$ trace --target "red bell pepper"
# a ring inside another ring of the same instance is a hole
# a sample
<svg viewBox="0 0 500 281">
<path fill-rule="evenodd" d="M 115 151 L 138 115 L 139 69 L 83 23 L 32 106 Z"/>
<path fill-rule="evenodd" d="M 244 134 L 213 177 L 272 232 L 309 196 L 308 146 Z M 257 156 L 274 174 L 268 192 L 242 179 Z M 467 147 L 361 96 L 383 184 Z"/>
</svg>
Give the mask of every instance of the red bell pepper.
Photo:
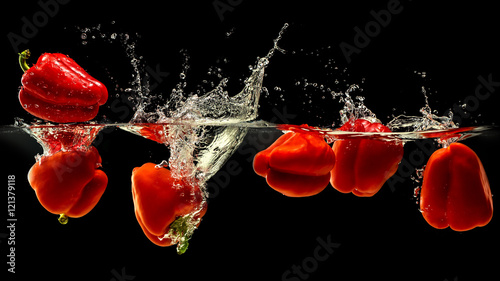
<svg viewBox="0 0 500 281">
<path fill-rule="evenodd" d="M 20 62 L 22 67 L 25 72 L 22 77 L 22 87 L 19 93 L 19 100 L 24 109 L 33 115 L 48 121 L 61 123 L 80 122 L 89 121 L 97 115 L 100 105 L 104 104 L 109 96 L 105 86 L 82 69 L 74 60 L 63 54 L 57 53 L 46 53 L 40 56 L 36 64 L 30 68 L 26 65 L 26 60 L 29 56 L 29 49 L 20 54 Z"/>
<path fill-rule="evenodd" d="M 488 224 L 492 218 L 493 212 L 492 196 L 489 184 L 483 165 L 474 151 L 462 143 L 452 143 L 446 148 L 442 148 L 434 152 L 429 159 L 424 171 L 420 199 L 420 208 L 424 218 L 430 225 L 438 229 L 449 227 L 456 231 L 465 231 Z"/>
<path fill-rule="evenodd" d="M 364 197 L 368 197 L 372 196 L 378 192 L 386 181 L 396 172 L 404 152 L 402 143 L 396 140 L 383 140 L 357 137 L 349 139 L 335 141 L 333 148 L 336 158 L 336 164 L 331 173 L 331 183 L 334 188 L 343 193 L 352 193 L 357 196 Z M 373 122 L 363 119 L 351 119 L 337 130 L 355 132 L 391 132 L 389 128 L 378 122 Z"/>
<path fill-rule="evenodd" d="M 203 197 L 200 188 L 185 181 L 173 178 L 169 169 L 163 167 L 159 167 L 152 163 L 147 163 L 142 166 L 133 169 L 132 176 L 132 191 L 136 217 L 143 231 L 150 241 L 159 246 L 170 246 L 178 243 L 177 249 L 179 254 L 184 253 L 188 245 L 188 240 L 206 212 L 206 202 Z"/>
<path fill-rule="evenodd" d="M 276 140 L 271 146 L 257 154 L 254 159 L 253 166 L 255 172 L 260 176 L 265 177 L 270 187 L 283 194 L 290 197 L 303 197 L 315 195 L 322 191 L 328 184 L 330 176 L 330 171 L 335 164 L 335 156 L 329 145 L 325 142 L 324 138 L 313 134 L 288 132 Z"/>
<path fill-rule="evenodd" d="M 59 221 L 63 224 L 67 223 L 68 217 L 72 217 L 76 218 L 84 216 L 93 209 L 100 199 L 106 187 L 108 179 L 106 175 L 103 171 L 98 169 L 101 165 L 101 157 L 95 147 L 91 147 L 86 151 L 61 151 L 49 156 L 42 156 L 40 160 L 32 166 L 28 174 L 28 179 L 31 186 L 35 191 L 38 199 L 44 208 L 51 213 L 60 215 Z"/>
</svg>

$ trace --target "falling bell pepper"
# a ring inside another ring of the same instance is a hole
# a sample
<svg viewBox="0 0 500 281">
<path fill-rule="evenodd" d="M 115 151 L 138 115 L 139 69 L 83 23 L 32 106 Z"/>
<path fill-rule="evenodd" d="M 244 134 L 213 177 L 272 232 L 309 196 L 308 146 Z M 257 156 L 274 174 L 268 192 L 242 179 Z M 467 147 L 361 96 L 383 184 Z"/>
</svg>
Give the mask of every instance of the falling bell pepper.
<svg viewBox="0 0 500 281">
<path fill-rule="evenodd" d="M 432 154 L 428 161 L 424 171 L 420 199 L 420 208 L 424 218 L 430 225 L 438 229 L 449 227 L 456 231 L 465 231 L 488 224 L 492 218 L 493 212 L 492 195 L 487 177 L 481 161 L 473 150 L 461 143 L 452 143 L 448 147 L 439 149 Z"/>
<path fill-rule="evenodd" d="M 397 140 L 387 140 L 358 137 L 335 141 L 333 148 L 336 159 L 336 164 L 331 173 L 331 183 L 334 188 L 343 193 L 352 193 L 357 196 L 362 197 L 370 197 L 377 193 L 383 185 L 397 170 L 404 153 L 403 144 Z M 355 132 L 391 132 L 389 128 L 378 122 L 373 122 L 363 119 L 351 119 L 337 130 Z"/>
<path fill-rule="evenodd" d="M 257 154 L 254 159 L 253 166 L 255 172 L 259 175 L 266 178 L 268 185 L 275 190 L 289 197 L 302 197 L 311 196 L 319 193 L 328 185 L 330 177 L 330 170 L 335 166 L 335 155 L 323 137 L 313 134 L 288 132 L 276 140 L 271 146 Z"/>
<path fill-rule="evenodd" d="M 106 175 L 103 171 L 98 169 L 101 165 L 101 157 L 95 147 L 91 147 L 86 151 L 60 151 L 52 155 L 44 156 L 32 166 L 28 174 L 28 180 L 42 206 L 51 213 L 60 215 L 59 221 L 63 224 L 67 223 L 68 217 L 72 217 L 76 218 L 84 216 L 93 209 L 100 199 L 106 187 L 108 179 Z"/>
<path fill-rule="evenodd" d="M 20 54 L 20 65 L 25 72 L 22 77 L 21 81 L 23 85 L 19 93 L 19 100 L 24 109 L 33 115 L 45 120 L 59 123 L 82 122 L 89 121 L 97 115 L 100 105 L 104 104 L 109 96 L 106 87 L 100 82 L 92 77 L 73 60 L 66 55 L 58 53 L 46 53 L 41 55 L 36 64 L 30 68 L 27 64 L 26 61 L 30 54 L 29 49 Z"/>
<path fill-rule="evenodd" d="M 136 218 L 143 231 L 150 241 L 159 246 L 169 246 L 177 244 L 177 250 L 179 254 L 184 253 L 187 248 L 189 239 L 193 232 L 199 224 L 206 211 L 206 202 L 203 197 L 200 188 L 183 180 L 173 178 L 169 169 L 152 163 L 146 163 L 140 167 L 134 168 L 132 174 L 132 192 Z"/>
</svg>

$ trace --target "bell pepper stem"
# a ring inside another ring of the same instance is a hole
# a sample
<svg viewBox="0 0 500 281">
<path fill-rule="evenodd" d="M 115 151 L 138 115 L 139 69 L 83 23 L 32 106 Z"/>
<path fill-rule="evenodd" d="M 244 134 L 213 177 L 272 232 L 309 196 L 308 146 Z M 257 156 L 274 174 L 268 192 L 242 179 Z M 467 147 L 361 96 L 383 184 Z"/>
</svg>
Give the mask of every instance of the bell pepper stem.
<svg viewBox="0 0 500 281">
<path fill-rule="evenodd" d="M 27 63 L 27 59 L 30 57 L 30 53 L 29 49 L 28 49 L 20 53 L 19 54 L 19 62 L 21 69 L 25 72 L 30 68 Z"/>
<path fill-rule="evenodd" d="M 199 219 L 194 221 L 192 213 L 178 218 L 170 225 L 168 234 L 167 235 L 174 239 L 177 243 L 177 253 L 180 255 L 185 253 L 190 243 L 188 242 L 192 235 L 194 230 L 196 229 L 196 225 L 199 223 Z"/>
<path fill-rule="evenodd" d="M 70 219 L 64 214 L 60 214 L 60 217 L 58 219 L 59 222 L 64 225 L 68 223 L 68 219 Z"/>
</svg>

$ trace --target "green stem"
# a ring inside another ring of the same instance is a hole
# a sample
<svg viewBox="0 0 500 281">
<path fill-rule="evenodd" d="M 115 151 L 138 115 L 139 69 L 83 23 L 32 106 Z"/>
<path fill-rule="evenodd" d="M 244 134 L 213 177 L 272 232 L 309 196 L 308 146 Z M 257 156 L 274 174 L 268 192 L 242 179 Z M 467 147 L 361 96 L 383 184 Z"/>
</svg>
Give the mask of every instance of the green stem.
<svg viewBox="0 0 500 281">
<path fill-rule="evenodd" d="M 190 214 L 177 218 L 169 227 L 168 236 L 177 243 L 177 253 L 180 255 L 186 252 L 189 245 L 189 241 L 199 221 L 195 221 L 192 214 Z"/>
<path fill-rule="evenodd" d="M 68 223 L 68 219 L 70 219 L 64 214 L 60 214 L 60 217 L 58 219 L 59 222 L 64 225 Z"/>
<path fill-rule="evenodd" d="M 27 49 L 19 54 L 19 63 L 21 67 L 21 69 L 25 72 L 30 68 L 27 63 L 27 59 L 30 57 L 30 53 L 29 49 Z"/>
</svg>

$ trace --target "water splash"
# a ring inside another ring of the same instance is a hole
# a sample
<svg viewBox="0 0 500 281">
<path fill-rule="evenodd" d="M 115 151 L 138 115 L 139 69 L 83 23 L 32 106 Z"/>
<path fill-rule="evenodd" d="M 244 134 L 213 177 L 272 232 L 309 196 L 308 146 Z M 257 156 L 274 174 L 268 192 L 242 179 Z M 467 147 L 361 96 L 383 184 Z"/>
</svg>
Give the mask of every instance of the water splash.
<svg viewBox="0 0 500 281">
<path fill-rule="evenodd" d="M 172 91 L 170 98 L 165 105 L 157 105 L 154 111 L 148 111 L 144 104 L 149 103 L 154 95 L 148 96 L 150 92 L 142 91 L 141 100 L 138 101 L 137 110 L 130 123 L 143 123 L 146 121 L 152 123 L 174 123 L 179 121 L 208 122 L 211 120 L 226 123 L 232 123 L 250 121 L 255 119 L 258 114 L 258 106 L 261 93 L 263 87 L 262 84 L 265 69 L 269 63 L 269 61 L 276 51 L 286 53 L 278 44 L 289 24 L 285 24 L 280 31 L 274 42 L 273 46 L 264 57 L 258 58 L 254 66 L 250 67 L 251 75 L 245 79 L 243 88 L 238 94 L 231 96 L 225 89 L 229 80 L 219 75 L 220 81 L 216 87 L 210 91 L 200 96 L 196 93 L 189 94 L 185 93 L 187 71 L 189 68 L 189 57 L 185 51 L 183 52 L 185 60 L 183 64 L 183 70 L 179 75 L 180 81 Z"/>
<path fill-rule="evenodd" d="M 48 156 L 60 151 L 84 151 L 88 150 L 97 135 L 105 126 L 91 123 L 85 124 L 63 124 L 59 125 L 45 124 L 41 124 L 37 123 L 33 125 L 29 125 L 22 120 L 16 117 L 15 126 L 20 128 L 36 140 L 43 147 L 43 154 L 35 156 L 37 160 L 43 156 Z"/>
<path fill-rule="evenodd" d="M 242 142 L 249 128 L 234 126 L 207 126 L 201 125 L 208 123 L 221 124 L 234 124 L 251 121 L 257 119 L 259 101 L 263 85 L 264 73 L 269 61 L 276 51 L 285 52 L 278 44 L 288 26 L 285 24 L 274 41 L 273 46 L 265 56 L 257 59 L 249 77 L 245 79 L 243 89 L 235 95 L 231 96 L 225 89 L 228 79 L 224 77 L 214 89 L 200 96 L 196 94 L 187 95 L 184 91 L 186 87 L 185 81 L 189 57 L 185 55 L 185 61 L 182 71 L 179 76 L 181 80 L 172 91 L 172 95 L 165 105 L 156 107 L 154 111 L 146 112 L 146 106 L 139 104 L 133 119 L 130 123 L 134 125 L 144 121 L 165 124 L 148 131 L 156 133 L 155 140 L 160 141 L 169 146 L 171 154 L 169 162 L 173 177 L 190 178 L 199 184 L 205 182 L 216 173 Z M 149 98 L 144 97 L 143 101 Z"/>
<path fill-rule="evenodd" d="M 351 93 L 355 91 L 360 89 L 360 86 L 356 84 L 352 84 L 345 92 L 335 93 L 334 92 L 333 97 L 339 97 L 339 103 L 343 103 L 343 109 L 339 110 L 341 124 L 344 124 L 350 120 L 359 119 L 366 119 L 372 122 L 380 122 L 375 115 L 364 103 L 365 98 L 362 96 L 356 96 L 355 100 L 351 97 Z"/>
<path fill-rule="evenodd" d="M 458 128 L 459 127 L 452 122 L 453 114 L 450 110 L 449 116 L 438 116 L 436 112 L 431 109 L 426 91 L 426 90 L 423 86 L 421 91 L 424 97 L 425 102 L 425 106 L 420 109 L 421 116 L 416 116 L 398 115 L 392 120 L 388 123 L 388 127 L 393 130 L 402 131 L 413 131 L 436 130 L 443 129 Z"/>
</svg>

